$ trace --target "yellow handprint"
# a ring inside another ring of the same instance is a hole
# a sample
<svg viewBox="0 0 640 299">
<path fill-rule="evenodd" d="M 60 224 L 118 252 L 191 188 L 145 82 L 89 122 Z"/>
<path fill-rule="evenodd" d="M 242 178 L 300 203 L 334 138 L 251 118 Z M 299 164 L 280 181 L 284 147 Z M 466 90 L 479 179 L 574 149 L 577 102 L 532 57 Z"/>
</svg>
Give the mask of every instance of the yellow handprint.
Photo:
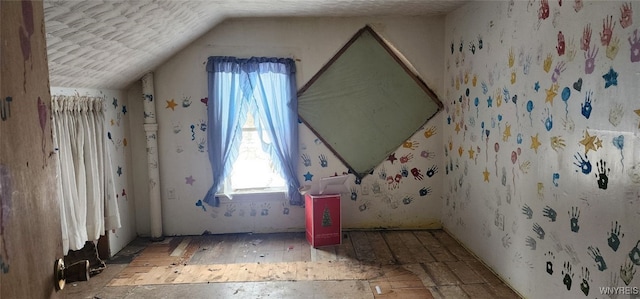
<svg viewBox="0 0 640 299">
<path fill-rule="evenodd" d="M 502 105 L 503 97 L 500 89 L 497 89 L 495 93 L 496 103 L 497 107 L 500 107 Z"/>
<path fill-rule="evenodd" d="M 510 48 L 508 60 L 508 64 L 510 68 L 513 67 L 515 58 L 514 55 L 513 48 Z"/>
<path fill-rule="evenodd" d="M 429 138 L 436 134 L 436 127 L 432 126 L 432 127 L 426 129 L 426 131 L 424 133 L 425 138 Z"/>
<path fill-rule="evenodd" d="M 619 48 L 619 38 L 616 36 L 611 40 L 609 45 L 607 46 L 606 55 L 609 59 L 614 60 L 617 55 Z"/>
<path fill-rule="evenodd" d="M 476 87 L 477 83 L 477 76 L 478 75 L 474 74 L 472 79 L 472 83 L 473 87 Z"/>
<path fill-rule="evenodd" d="M 554 136 L 550 138 L 551 142 L 551 146 L 554 151 L 562 150 L 566 146 L 565 141 L 561 136 Z"/>
<path fill-rule="evenodd" d="M 544 61 L 544 63 L 543 67 L 544 71 L 548 73 L 550 70 L 553 60 L 552 54 L 550 53 L 549 53 Z"/>
<path fill-rule="evenodd" d="M 419 142 L 415 141 L 407 141 L 403 143 L 403 147 L 406 148 L 413 150 L 418 147 L 416 146 L 419 145 Z"/>
<path fill-rule="evenodd" d="M 525 174 L 527 174 L 530 168 L 531 161 L 525 161 L 519 164 L 519 169 Z"/>
<path fill-rule="evenodd" d="M 469 71 L 465 71 L 464 78 L 464 84 L 468 84 L 469 76 Z"/>
<path fill-rule="evenodd" d="M 455 86 L 456 90 L 459 90 L 460 88 L 460 79 L 457 77 L 456 76 L 455 82 Z"/>
<path fill-rule="evenodd" d="M 511 76 L 511 83 L 512 85 L 515 84 L 516 80 L 516 71 L 514 71 L 516 70 L 512 71 Z"/>
</svg>

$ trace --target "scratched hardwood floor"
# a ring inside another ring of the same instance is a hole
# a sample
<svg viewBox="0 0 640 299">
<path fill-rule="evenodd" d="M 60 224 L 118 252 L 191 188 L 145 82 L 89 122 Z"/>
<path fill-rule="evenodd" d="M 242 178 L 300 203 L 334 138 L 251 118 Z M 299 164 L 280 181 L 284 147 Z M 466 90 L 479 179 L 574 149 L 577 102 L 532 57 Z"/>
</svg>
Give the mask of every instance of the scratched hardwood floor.
<svg viewBox="0 0 640 299">
<path fill-rule="evenodd" d="M 142 238 L 137 239 L 107 262 L 107 268 L 87 282 L 70 283 L 63 291 L 68 298 L 330 298 L 521 298 L 493 273 L 443 230 L 415 230 L 411 231 L 344 231 L 342 245 L 313 248 L 307 243 L 304 233 L 249 234 L 230 234 L 170 237 L 161 242 L 151 242 Z"/>
</svg>

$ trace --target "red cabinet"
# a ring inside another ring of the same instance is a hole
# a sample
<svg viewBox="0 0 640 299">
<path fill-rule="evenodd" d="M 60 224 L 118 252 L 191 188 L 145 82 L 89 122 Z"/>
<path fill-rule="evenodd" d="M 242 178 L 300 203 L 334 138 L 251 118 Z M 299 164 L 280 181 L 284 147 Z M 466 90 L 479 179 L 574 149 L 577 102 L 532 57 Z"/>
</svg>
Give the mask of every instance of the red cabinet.
<svg viewBox="0 0 640 299">
<path fill-rule="evenodd" d="M 315 195 L 305 194 L 305 201 L 306 231 L 306 237 L 311 246 L 316 247 L 331 245 L 337 245 L 341 244 L 341 219 L 340 194 Z"/>
</svg>

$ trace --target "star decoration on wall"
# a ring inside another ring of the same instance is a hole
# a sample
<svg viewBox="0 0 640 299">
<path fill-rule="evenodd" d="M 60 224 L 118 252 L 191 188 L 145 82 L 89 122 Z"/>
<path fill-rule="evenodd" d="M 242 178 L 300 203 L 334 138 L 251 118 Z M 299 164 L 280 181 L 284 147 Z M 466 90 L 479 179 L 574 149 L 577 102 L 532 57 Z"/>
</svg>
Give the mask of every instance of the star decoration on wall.
<svg viewBox="0 0 640 299">
<path fill-rule="evenodd" d="M 115 124 L 115 123 L 114 119 L 111 119 L 110 122 L 111 126 L 114 126 Z"/>
<path fill-rule="evenodd" d="M 312 179 L 313 175 L 309 172 L 308 171 L 305 175 L 304 173 L 305 181 L 312 181 Z"/>
<path fill-rule="evenodd" d="M 127 139 L 125 138 L 124 137 L 123 141 L 122 141 L 124 146 L 126 147 L 128 143 Z"/>
<path fill-rule="evenodd" d="M 459 123 L 456 123 L 455 129 L 456 133 L 460 133 L 459 132 L 461 129 Z"/>
<path fill-rule="evenodd" d="M 595 144 L 596 148 L 596 150 L 602 147 L 602 140 L 600 138 L 596 137 L 596 140 L 594 144 Z"/>
<path fill-rule="evenodd" d="M 506 125 L 505 131 L 503 133 L 503 141 L 507 142 L 509 138 L 511 135 L 511 131 L 510 133 L 511 127 L 511 125 Z"/>
<path fill-rule="evenodd" d="M 185 178 L 186 182 L 186 184 L 188 184 L 192 186 L 193 186 L 193 184 L 196 180 L 194 179 L 192 175 L 189 175 L 191 176 Z"/>
<path fill-rule="evenodd" d="M 390 161 L 392 165 L 397 159 L 395 156 L 395 153 L 394 153 L 390 155 L 389 155 L 387 159 L 387 161 Z"/>
<path fill-rule="evenodd" d="M 537 93 L 539 91 L 540 87 L 539 81 L 536 81 L 534 85 L 534 89 Z"/>
<path fill-rule="evenodd" d="M 123 197 L 127 195 L 125 189 L 123 189 L 122 192 L 122 194 L 121 194 Z"/>
<path fill-rule="evenodd" d="M 172 109 L 170 110 L 174 111 L 176 110 L 174 109 L 177 105 L 177 104 L 174 99 L 169 100 L 165 101 L 167 102 L 167 106 L 165 107 L 168 109 Z"/>
<path fill-rule="evenodd" d="M 611 86 L 617 86 L 617 81 L 618 73 L 613 70 L 613 68 L 610 68 L 609 72 L 602 76 L 605 81 L 605 88 L 607 88 Z"/>
<path fill-rule="evenodd" d="M 126 115 L 127 111 L 127 109 L 125 105 L 122 106 L 122 111 L 123 115 Z"/>
<path fill-rule="evenodd" d="M 490 171 L 489 173 L 487 168 L 486 167 L 483 173 L 484 181 L 489 182 L 489 181 Z"/>
<path fill-rule="evenodd" d="M 120 167 L 119 165 L 116 172 L 118 175 L 119 176 L 121 176 L 123 172 L 122 169 L 121 165 Z"/>
<path fill-rule="evenodd" d="M 587 132 L 589 131 L 585 130 L 584 138 L 578 143 L 582 144 L 585 148 L 585 155 L 587 154 L 589 150 L 591 150 L 596 151 L 596 147 L 595 143 L 597 138 L 597 136 L 592 136 Z"/>
<path fill-rule="evenodd" d="M 538 134 L 534 135 L 536 136 L 531 136 L 531 144 L 530 148 L 534 149 L 534 150 L 537 155 L 537 152 L 538 148 L 541 144 L 538 139 Z"/>
<path fill-rule="evenodd" d="M 115 110 L 117 108 L 118 104 L 118 100 L 115 98 L 114 97 L 112 103 L 114 107 Z"/>
<path fill-rule="evenodd" d="M 461 145 L 458 149 L 459 156 L 461 157 L 464 152 L 464 150 Z"/>
<path fill-rule="evenodd" d="M 555 97 L 557 94 L 558 85 L 556 84 L 552 84 L 550 88 L 545 90 L 546 92 L 546 96 L 545 103 L 549 102 L 552 106 L 553 105 L 553 101 Z"/>
<path fill-rule="evenodd" d="M 470 147 L 469 151 L 468 149 L 469 158 L 471 159 L 475 158 L 474 157 L 475 152 L 472 147 Z"/>
</svg>

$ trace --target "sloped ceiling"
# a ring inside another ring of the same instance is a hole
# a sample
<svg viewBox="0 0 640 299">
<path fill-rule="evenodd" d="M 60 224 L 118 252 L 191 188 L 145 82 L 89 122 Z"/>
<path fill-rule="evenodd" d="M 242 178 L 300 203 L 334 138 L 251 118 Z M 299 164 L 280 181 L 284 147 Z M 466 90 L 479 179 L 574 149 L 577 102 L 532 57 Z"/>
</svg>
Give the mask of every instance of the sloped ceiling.
<svg viewBox="0 0 640 299">
<path fill-rule="evenodd" d="M 237 17 L 345 16 L 408 16 L 445 14 L 459 7 L 467 1 L 459 0 L 267 0 L 212 0 L 208 1 L 184 0 L 91 0 L 87 1 L 69 0 L 44 0 L 45 25 L 51 86 L 62 87 L 87 88 L 122 89 L 159 65 L 168 58 L 225 19 Z"/>
</svg>

